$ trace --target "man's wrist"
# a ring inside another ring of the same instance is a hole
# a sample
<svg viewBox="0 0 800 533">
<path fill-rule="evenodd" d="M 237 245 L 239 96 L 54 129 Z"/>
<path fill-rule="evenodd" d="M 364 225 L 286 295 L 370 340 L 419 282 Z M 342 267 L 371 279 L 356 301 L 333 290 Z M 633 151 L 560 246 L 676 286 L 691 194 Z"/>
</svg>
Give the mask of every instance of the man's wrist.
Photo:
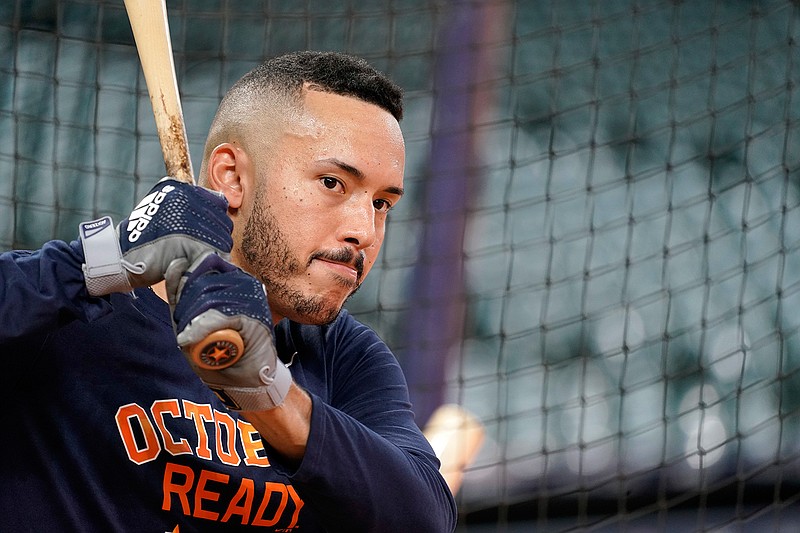
<svg viewBox="0 0 800 533">
<path fill-rule="evenodd" d="M 206 382 L 207 385 L 229 409 L 237 411 L 262 411 L 276 408 L 282 404 L 290 388 L 292 381 L 291 371 L 278 359 L 274 374 L 270 376 L 259 376 L 260 380 L 265 383 L 259 386 L 241 386 L 213 384 Z"/>
<path fill-rule="evenodd" d="M 111 217 L 106 216 L 96 220 L 83 222 L 79 226 L 79 235 L 84 255 L 84 262 L 82 266 L 86 286 L 90 295 L 99 296 L 110 294 L 116 292 L 129 292 L 133 290 L 122 262 L 122 255 L 117 234 Z"/>
</svg>

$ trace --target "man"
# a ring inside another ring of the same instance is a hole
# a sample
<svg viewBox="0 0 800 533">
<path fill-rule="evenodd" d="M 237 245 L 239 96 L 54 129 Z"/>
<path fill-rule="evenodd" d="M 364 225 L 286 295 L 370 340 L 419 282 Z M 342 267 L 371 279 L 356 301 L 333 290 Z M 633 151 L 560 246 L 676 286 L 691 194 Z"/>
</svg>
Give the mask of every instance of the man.
<svg viewBox="0 0 800 533">
<path fill-rule="evenodd" d="M 241 529 L 249 525 L 267 531 L 452 531 L 457 513 L 432 451 L 414 423 L 404 379 L 395 358 L 374 332 L 357 322 L 341 308 L 373 266 L 383 240 L 387 212 L 403 195 L 404 144 L 399 126 L 402 110 L 400 89 L 364 62 L 341 54 L 303 52 L 272 59 L 247 74 L 225 95 L 210 130 L 198 181 L 208 189 L 162 180 L 114 232 L 107 218 L 81 225 L 79 242 L 51 242 L 35 252 L 9 252 L 0 256 L 0 342 L 6 367 L 2 373 L 4 452 L 0 467 L 0 522 L 3 530 L 172 531 Z M 209 333 L 232 328 L 244 341 L 244 353 L 193 352 Z"/>
</svg>

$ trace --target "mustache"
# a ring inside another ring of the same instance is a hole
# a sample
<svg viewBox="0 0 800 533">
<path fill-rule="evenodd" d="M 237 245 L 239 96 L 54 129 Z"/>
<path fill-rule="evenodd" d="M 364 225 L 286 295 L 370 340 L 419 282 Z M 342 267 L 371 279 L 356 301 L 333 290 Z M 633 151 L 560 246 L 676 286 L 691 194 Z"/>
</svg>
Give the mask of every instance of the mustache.
<svg viewBox="0 0 800 533">
<path fill-rule="evenodd" d="M 365 255 L 363 251 L 354 252 L 350 247 L 330 250 L 320 250 L 313 253 L 309 259 L 308 264 L 310 265 L 313 260 L 320 259 L 350 265 L 356 270 L 359 280 L 362 276 L 365 259 Z"/>
</svg>

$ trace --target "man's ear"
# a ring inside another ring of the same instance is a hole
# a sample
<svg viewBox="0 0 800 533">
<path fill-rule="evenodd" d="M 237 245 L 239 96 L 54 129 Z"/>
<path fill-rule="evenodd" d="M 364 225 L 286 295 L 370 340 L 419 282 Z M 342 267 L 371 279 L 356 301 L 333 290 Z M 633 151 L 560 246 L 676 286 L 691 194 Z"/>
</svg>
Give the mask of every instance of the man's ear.
<svg viewBox="0 0 800 533">
<path fill-rule="evenodd" d="M 215 147 L 209 157 L 206 171 L 207 187 L 220 192 L 224 194 L 231 209 L 237 209 L 242 206 L 243 196 L 250 170 L 250 163 L 247 154 L 239 147 L 232 143 L 225 142 Z"/>
</svg>

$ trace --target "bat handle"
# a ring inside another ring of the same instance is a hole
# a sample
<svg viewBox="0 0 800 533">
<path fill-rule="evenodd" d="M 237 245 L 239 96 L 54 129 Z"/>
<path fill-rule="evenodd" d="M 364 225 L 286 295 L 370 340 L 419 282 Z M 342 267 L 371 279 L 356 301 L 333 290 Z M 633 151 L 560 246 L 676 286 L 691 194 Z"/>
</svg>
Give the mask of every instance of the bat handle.
<svg viewBox="0 0 800 533">
<path fill-rule="evenodd" d="M 201 368 L 208 370 L 221 370 L 234 364 L 240 359 L 244 352 L 244 344 L 240 335 L 236 330 L 230 329 L 224 329 L 212 333 L 190 348 L 190 354 L 195 364 Z"/>
</svg>

